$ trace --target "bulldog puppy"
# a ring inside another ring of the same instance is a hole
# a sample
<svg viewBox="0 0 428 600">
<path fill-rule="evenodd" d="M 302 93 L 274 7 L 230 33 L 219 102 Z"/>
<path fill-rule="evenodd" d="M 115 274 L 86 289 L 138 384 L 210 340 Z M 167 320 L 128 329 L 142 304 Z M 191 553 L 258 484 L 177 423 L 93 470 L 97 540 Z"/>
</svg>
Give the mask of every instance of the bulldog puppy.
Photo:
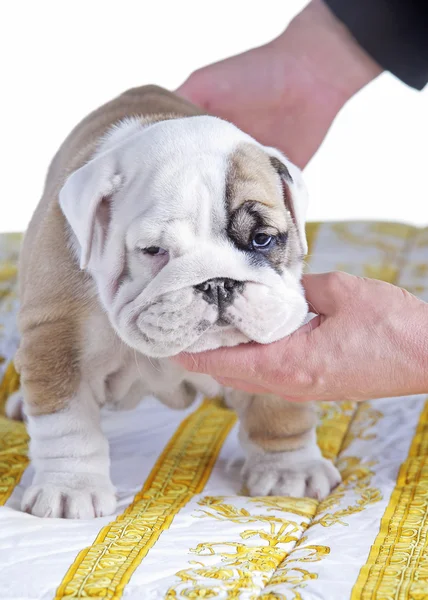
<svg viewBox="0 0 428 600">
<path fill-rule="evenodd" d="M 226 121 L 202 114 L 195 106 L 160 88 L 150 86 L 132 89 L 91 114 L 74 129 L 58 151 L 48 171 L 44 193 L 25 236 L 19 265 L 21 305 L 19 320 L 21 340 L 15 363 L 21 377 L 21 390 L 9 403 L 9 414 L 19 415 L 19 398 L 22 394 L 31 441 L 30 452 L 35 472 L 34 481 L 23 497 L 22 509 L 40 517 L 90 518 L 110 514 L 116 509 L 115 490 L 110 480 L 108 443 L 100 428 L 100 409 L 104 404 L 129 409 L 150 393 L 174 409 L 190 405 L 198 391 L 211 396 L 225 392 L 208 376 L 189 373 L 170 360 L 173 355 L 254 341 L 265 344 L 287 336 L 302 324 L 308 312 L 300 281 L 307 246 L 305 236 L 306 193 L 299 171 L 276 149 L 265 147 Z M 240 436 L 246 455 L 244 473 L 250 494 L 325 497 L 340 480 L 336 467 L 322 457 L 315 438 L 315 412 L 310 404 L 290 404 L 278 398 L 226 390 L 227 401 L 240 416 Z"/>
</svg>

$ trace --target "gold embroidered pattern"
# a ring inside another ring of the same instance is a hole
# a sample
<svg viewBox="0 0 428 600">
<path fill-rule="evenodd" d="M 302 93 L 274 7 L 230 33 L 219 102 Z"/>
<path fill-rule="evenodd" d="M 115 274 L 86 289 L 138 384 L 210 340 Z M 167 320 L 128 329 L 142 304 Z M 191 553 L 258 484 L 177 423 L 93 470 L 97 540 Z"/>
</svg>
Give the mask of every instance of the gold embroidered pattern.
<svg viewBox="0 0 428 600">
<path fill-rule="evenodd" d="M 0 416 L 0 507 L 6 503 L 22 476 L 28 464 L 28 438 L 25 427 L 22 423 L 12 421 Z M 21 238 L 21 234 L 1 234 L 0 239 L 0 310 L 1 320 L 14 318 L 12 309 L 16 301 L 17 260 Z M 7 398 L 19 388 L 19 377 L 15 370 L 12 362 L 7 363 L 9 357 L 6 352 L 6 357 L 2 356 L 0 362 L 2 369 L 7 365 L 2 378 L 0 372 L 0 415 L 4 414 L 4 409 Z M 0 321 L 0 334 L 3 334 L 3 325 Z"/>
<path fill-rule="evenodd" d="M 307 563 L 318 562 L 330 554 L 330 547 L 322 545 L 303 545 L 307 542 L 307 537 L 303 536 L 278 570 L 274 574 L 269 583 L 269 589 L 266 585 L 265 591 L 257 598 L 261 600 L 290 600 L 289 592 L 293 593 L 292 600 L 303 600 L 299 590 L 305 587 L 307 581 L 317 579 L 319 575 L 302 567 L 287 567 L 289 560 L 300 563 Z M 273 592 L 273 588 L 282 584 L 287 584 L 287 596 L 276 590 Z"/>
<path fill-rule="evenodd" d="M 347 245 L 365 248 L 369 247 L 375 248 L 381 252 L 382 256 L 382 264 L 391 266 L 396 263 L 397 253 L 401 254 L 403 250 L 415 236 L 418 230 L 413 227 L 402 224 L 388 223 L 364 223 L 364 236 L 359 232 L 355 231 L 351 223 L 337 223 L 332 225 L 332 229 L 336 234 L 338 238 L 344 241 Z"/>
<path fill-rule="evenodd" d="M 317 525 L 328 527 L 335 525 L 347 525 L 345 518 L 350 515 L 360 512 L 369 505 L 381 500 L 380 490 L 370 487 L 373 474 L 371 468 L 373 464 L 362 464 L 361 458 L 340 456 L 337 463 L 343 479 L 342 484 L 322 502 L 317 505 L 313 518 L 309 524 L 308 530 Z M 274 599 L 279 600 L 301 600 L 300 590 L 304 588 L 308 580 L 318 579 L 318 574 L 302 567 L 299 563 L 318 562 L 328 555 L 330 551 L 329 546 L 307 545 L 307 536 L 303 536 L 296 544 L 276 570 L 260 598 L 264 600 Z M 373 410 L 370 405 L 359 404 L 353 420 L 343 441 L 340 451 L 348 447 L 354 439 L 370 439 L 371 434 L 367 430 L 374 426 L 382 416 L 380 412 Z M 333 510 L 341 501 L 350 489 L 356 494 L 356 499 L 353 504 L 343 509 Z M 287 595 L 282 594 L 279 586 L 286 583 Z"/>
<path fill-rule="evenodd" d="M 428 597 L 428 573 L 427 569 L 428 553 L 428 515 L 427 506 L 428 484 L 428 400 L 421 414 L 418 426 L 406 460 L 401 466 L 395 488 L 381 522 L 380 531 L 372 547 L 366 564 L 362 568 L 352 592 L 352 600 L 373 600 L 379 598 L 394 598 L 401 600 L 423 600 Z"/>
<path fill-rule="evenodd" d="M 307 499 L 271 498 L 232 498 L 233 504 L 229 503 L 227 498 L 207 497 L 199 502 L 203 517 L 210 517 L 222 522 L 248 525 L 249 528 L 240 532 L 240 541 L 213 542 L 199 543 L 196 547 L 190 550 L 199 560 L 190 561 L 191 567 L 175 573 L 181 581 L 167 591 L 165 598 L 171 600 L 178 598 L 203 598 L 218 597 L 226 592 L 228 598 L 241 598 L 239 594 L 253 592 L 254 596 L 263 589 L 277 566 L 296 543 L 308 526 L 310 518 L 315 511 L 316 503 Z M 285 516 L 284 512 L 289 512 L 294 503 L 300 506 L 301 519 L 296 513 Z M 217 566 L 219 557 L 222 565 Z M 254 504 L 258 510 L 254 512 Z M 211 558 L 218 559 L 212 562 Z"/>
<path fill-rule="evenodd" d="M 326 402 L 320 402 L 318 406 L 320 419 L 317 429 L 317 438 L 318 444 L 324 457 L 334 461 L 342 448 L 347 435 L 348 429 L 356 411 L 357 402 L 344 401 L 340 403 Z"/>
<path fill-rule="evenodd" d="M 28 459 L 27 455 L 28 447 L 28 437 L 25 426 L 21 423 L 14 422 L 0 416 L 0 506 L 4 505 L 19 482 L 28 464 Z"/>
<path fill-rule="evenodd" d="M 19 234 L 0 234 L 0 313 L 10 313 L 17 296 L 17 268 L 19 249 L 22 236 Z M 0 322 L 0 330 L 3 328 Z"/>
<path fill-rule="evenodd" d="M 197 555 L 198 560 L 190 562 L 191 567 L 180 571 L 175 575 L 181 580 L 169 589 L 166 595 L 167 600 L 216 597 L 226 590 L 227 598 L 238 599 L 242 592 L 260 594 L 265 600 L 283 597 L 272 592 L 262 593 L 265 586 L 292 581 L 296 600 L 300 597 L 297 591 L 309 577 L 313 579 L 318 576 L 303 569 L 288 569 L 287 562 L 291 556 L 293 561 L 312 562 L 320 560 L 330 552 L 327 546 L 307 546 L 303 549 L 300 544 L 307 539 L 302 537 L 307 528 L 312 525 L 311 520 L 320 512 L 318 501 L 307 498 L 262 497 L 258 498 L 237 498 L 209 497 L 200 501 L 201 510 L 198 516 L 209 517 L 222 521 L 252 526 L 240 532 L 240 541 L 230 540 L 219 543 L 204 542 L 197 545 L 191 552 Z M 317 431 L 322 452 L 334 459 L 343 445 L 348 428 L 354 414 L 355 403 L 344 402 L 339 404 L 321 403 L 321 424 Z M 361 482 L 361 494 L 355 508 L 356 513 L 372 501 L 373 497 L 361 499 L 364 488 Z M 340 523 L 345 514 L 334 517 L 325 515 L 325 524 L 328 520 Z M 355 435 L 360 437 L 366 434 L 362 426 Z M 364 418 L 367 427 L 373 425 L 373 419 Z M 337 504 L 345 492 L 340 492 Z M 254 504 L 259 510 L 254 513 Z M 329 505 L 323 505 L 324 512 Z M 218 559 L 212 564 L 212 558 Z"/>
<path fill-rule="evenodd" d="M 311 527 L 317 524 L 327 527 L 337 524 L 346 525 L 344 518 L 362 511 L 369 505 L 379 501 L 382 497 L 379 489 L 371 486 L 371 480 L 374 474 L 372 468 L 376 465 L 375 461 L 362 463 L 360 456 L 338 456 L 336 463 L 342 477 L 342 483 L 324 500 L 318 506 L 315 517 L 311 523 Z M 371 431 L 383 415 L 380 411 L 376 410 L 368 403 L 361 403 L 358 407 L 351 425 L 342 443 L 341 452 L 345 451 L 355 440 L 370 440 L 376 435 Z M 344 508 L 331 512 L 351 489 L 356 495 L 355 503 Z"/>
<path fill-rule="evenodd" d="M 4 410 L 6 401 L 10 395 L 19 389 L 19 376 L 14 367 L 13 363 L 11 361 L 7 367 L 5 372 L 3 378 L 0 383 L 0 414 L 4 414 Z"/>
<path fill-rule="evenodd" d="M 81 551 L 57 591 L 56 600 L 64 598 L 97 597 L 116 599 L 120 598 L 126 585 L 137 567 L 164 530 L 168 529 L 175 515 L 195 495 L 203 490 L 225 439 L 236 420 L 234 413 L 215 402 L 205 401 L 196 411 L 183 421 L 157 461 L 141 492 L 137 494 L 132 504 L 113 522 L 102 529 L 92 546 Z"/>
<path fill-rule="evenodd" d="M 14 279 L 17 275 L 17 268 L 16 264 L 13 264 L 9 262 L 2 264 L 2 265 L 0 269 L 0 283 L 9 282 Z"/>
<path fill-rule="evenodd" d="M 4 418 L 0 415 L 0 506 L 5 504 L 16 486 L 19 482 L 28 464 L 28 436 L 24 424 Z M 2 380 L 0 383 L 0 413 L 4 412 L 4 405 L 9 395 L 16 391 L 19 387 L 19 377 L 14 368 L 13 363 L 9 363 Z"/>
</svg>

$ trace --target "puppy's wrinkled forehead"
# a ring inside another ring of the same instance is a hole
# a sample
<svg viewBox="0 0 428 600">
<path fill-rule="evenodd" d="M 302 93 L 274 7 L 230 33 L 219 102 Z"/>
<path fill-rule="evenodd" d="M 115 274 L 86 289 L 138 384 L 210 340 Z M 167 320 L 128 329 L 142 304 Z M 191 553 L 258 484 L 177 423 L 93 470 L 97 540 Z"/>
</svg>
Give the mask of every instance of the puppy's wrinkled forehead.
<svg viewBox="0 0 428 600">
<path fill-rule="evenodd" d="M 263 206 L 265 215 L 269 214 L 271 219 L 278 226 L 286 226 L 286 216 L 282 188 L 278 173 L 273 166 L 272 160 L 262 148 L 250 143 L 242 143 L 229 155 L 225 189 L 226 201 L 228 213 L 232 214 L 246 203 L 257 203 Z"/>
<path fill-rule="evenodd" d="M 163 122 L 149 127 L 141 138 L 148 151 L 142 151 L 140 138 L 136 137 L 122 151 L 121 161 L 134 171 L 129 180 L 136 181 L 140 189 L 140 198 L 149 197 L 153 200 L 148 207 L 152 215 L 160 219 L 189 218 L 194 222 L 202 219 L 207 222 L 207 209 L 210 213 L 214 231 L 227 227 L 231 217 L 241 205 L 256 202 L 277 226 L 285 227 L 285 212 L 280 179 L 266 151 L 247 135 L 231 124 L 212 117 L 194 117 Z"/>
<path fill-rule="evenodd" d="M 285 177 L 292 181 L 291 177 L 284 165 L 279 166 L 280 162 L 255 144 L 243 143 L 238 146 L 230 156 L 226 177 L 225 198 L 228 217 L 227 232 L 229 238 L 235 246 L 244 251 L 250 251 L 252 240 L 257 233 L 275 236 L 275 243 L 272 248 L 262 254 L 251 254 L 252 263 L 268 264 L 276 270 L 281 271 L 283 267 L 290 266 L 293 261 L 301 258 L 297 231 L 291 213 L 287 208 L 287 186 L 283 185 L 279 172 L 281 168 L 285 169 Z"/>
<path fill-rule="evenodd" d="M 196 117 L 168 121 L 154 124 L 134 138 L 126 149 L 127 156 L 121 160 L 135 173 L 127 179 L 136 183 L 131 193 L 125 193 L 124 203 L 133 206 L 124 211 L 130 222 L 128 239 L 138 239 L 145 246 L 158 246 L 169 251 L 176 256 L 195 246 L 231 243 L 233 248 L 246 253 L 246 258 L 252 265 L 269 266 L 279 271 L 302 257 L 298 234 L 290 210 L 291 202 L 287 202 L 293 180 L 285 163 L 277 158 L 273 149 L 265 148 L 231 124 L 212 117 Z M 254 239 L 256 235 L 274 238 L 269 247 L 254 248 Z"/>
<path fill-rule="evenodd" d="M 59 194 L 59 204 L 74 235 L 73 241 L 82 268 L 99 273 L 109 272 L 108 295 L 113 289 L 111 283 L 118 272 L 132 273 L 133 281 L 147 281 L 143 274 L 166 279 L 170 272 L 182 272 L 185 261 L 193 263 L 186 268 L 195 285 L 213 277 L 254 280 L 261 273 L 253 268 L 261 267 L 267 279 L 284 273 L 286 267 L 292 270 L 293 275 L 300 276 L 303 256 L 307 249 L 304 226 L 307 203 L 307 195 L 298 170 L 276 149 L 263 146 L 233 125 L 217 118 L 201 116 L 162 120 L 155 123 L 148 123 L 136 118 L 117 125 L 102 139 L 94 157 L 67 178 Z M 124 255 L 130 262 L 123 267 Z"/>
<path fill-rule="evenodd" d="M 274 169 L 270 158 L 262 148 L 250 143 L 240 143 L 228 158 L 228 168 L 226 184 L 226 195 L 230 210 L 236 210 L 242 203 L 251 199 L 260 202 L 270 208 L 278 208 L 282 203 L 282 194 L 277 173 Z"/>
</svg>

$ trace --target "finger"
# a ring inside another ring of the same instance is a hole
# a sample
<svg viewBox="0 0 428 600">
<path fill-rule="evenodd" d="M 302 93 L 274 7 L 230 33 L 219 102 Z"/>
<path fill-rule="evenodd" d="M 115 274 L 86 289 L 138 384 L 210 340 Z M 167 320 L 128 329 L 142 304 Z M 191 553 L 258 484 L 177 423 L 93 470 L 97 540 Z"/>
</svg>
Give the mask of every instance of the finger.
<svg viewBox="0 0 428 600">
<path fill-rule="evenodd" d="M 241 390 L 247 392 L 251 394 L 264 394 L 271 393 L 268 389 L 256 384 L 250 382 L 237 379 L 217 377 L 216 379 L 221 385 L 237 390 Z"/>
<path fill-rule="evenodd" d="M 257 352 L 253 349 L 260 346 L 256 344 L 245 344 L 231 348 L 222 348 L 210 351 L 192 354 L 186 353 L 182 353 L 178 355 L 173 359 L 189 371 L 208 374 L 213 376 L 242 379 L 247 379 L 256 374 Z"/>
<path fill-rule="evenodd" d="M 319 323 L 319 319 L 315 318 L 314 323 L 310 322 L 294 333 L 279 341 L 269 344 L 263 345 L 255 343 L 251 343 L 199 353 L 181 353 L 172 359 L 189 371 L 208 374 L 215 378 L 232 379 L 247 382 L 252 386 L 260 386 L 261 374 L 266 381 L 273 381 L 278 377 L 278 373 L 288 373 L 287 380 L 293 381 L 294 365 L 303 363 L 301 357 L 305 357 L 305 364 L 309 365 L 311 361 L 311 353 L 308 353 L 308 335 Z M 264 388 L 264 392 L 272 386 Z"/>
<path fill-rule="evenodd" d="M 305 296 L 311 310 L 321 315 L 328 315 L 336 311 L 340 305 L 347 301 L 348 295 L 356 277 L 340 272 L 330 272 L 319 274 L 308 274 L 303 276 L 302 281 L 305 291 Z"/>
</svg>

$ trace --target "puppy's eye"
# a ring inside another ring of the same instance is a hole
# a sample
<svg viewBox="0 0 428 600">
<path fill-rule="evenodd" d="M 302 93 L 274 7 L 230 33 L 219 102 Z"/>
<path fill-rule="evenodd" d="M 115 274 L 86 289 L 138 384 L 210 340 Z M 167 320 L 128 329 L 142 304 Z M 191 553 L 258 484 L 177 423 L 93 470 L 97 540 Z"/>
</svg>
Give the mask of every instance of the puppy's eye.
<svg viewBox="0 0 428 600">
<path fill-rule="evenodd" d="M 159 256 L 164 255 L 168 252 L 160 247 L 153 246 L 146 248 L 142 249 L 142 253 L 152 256 Z"/>
<path fill-rule="evenodd" d="M 257 233 L 253 236 L 252 241 L 252 246 L 255 250 L 262 249 L 268 249 L 273 243 L 275 239 L 274 236 L 263 233 Z"/>
</svg>

